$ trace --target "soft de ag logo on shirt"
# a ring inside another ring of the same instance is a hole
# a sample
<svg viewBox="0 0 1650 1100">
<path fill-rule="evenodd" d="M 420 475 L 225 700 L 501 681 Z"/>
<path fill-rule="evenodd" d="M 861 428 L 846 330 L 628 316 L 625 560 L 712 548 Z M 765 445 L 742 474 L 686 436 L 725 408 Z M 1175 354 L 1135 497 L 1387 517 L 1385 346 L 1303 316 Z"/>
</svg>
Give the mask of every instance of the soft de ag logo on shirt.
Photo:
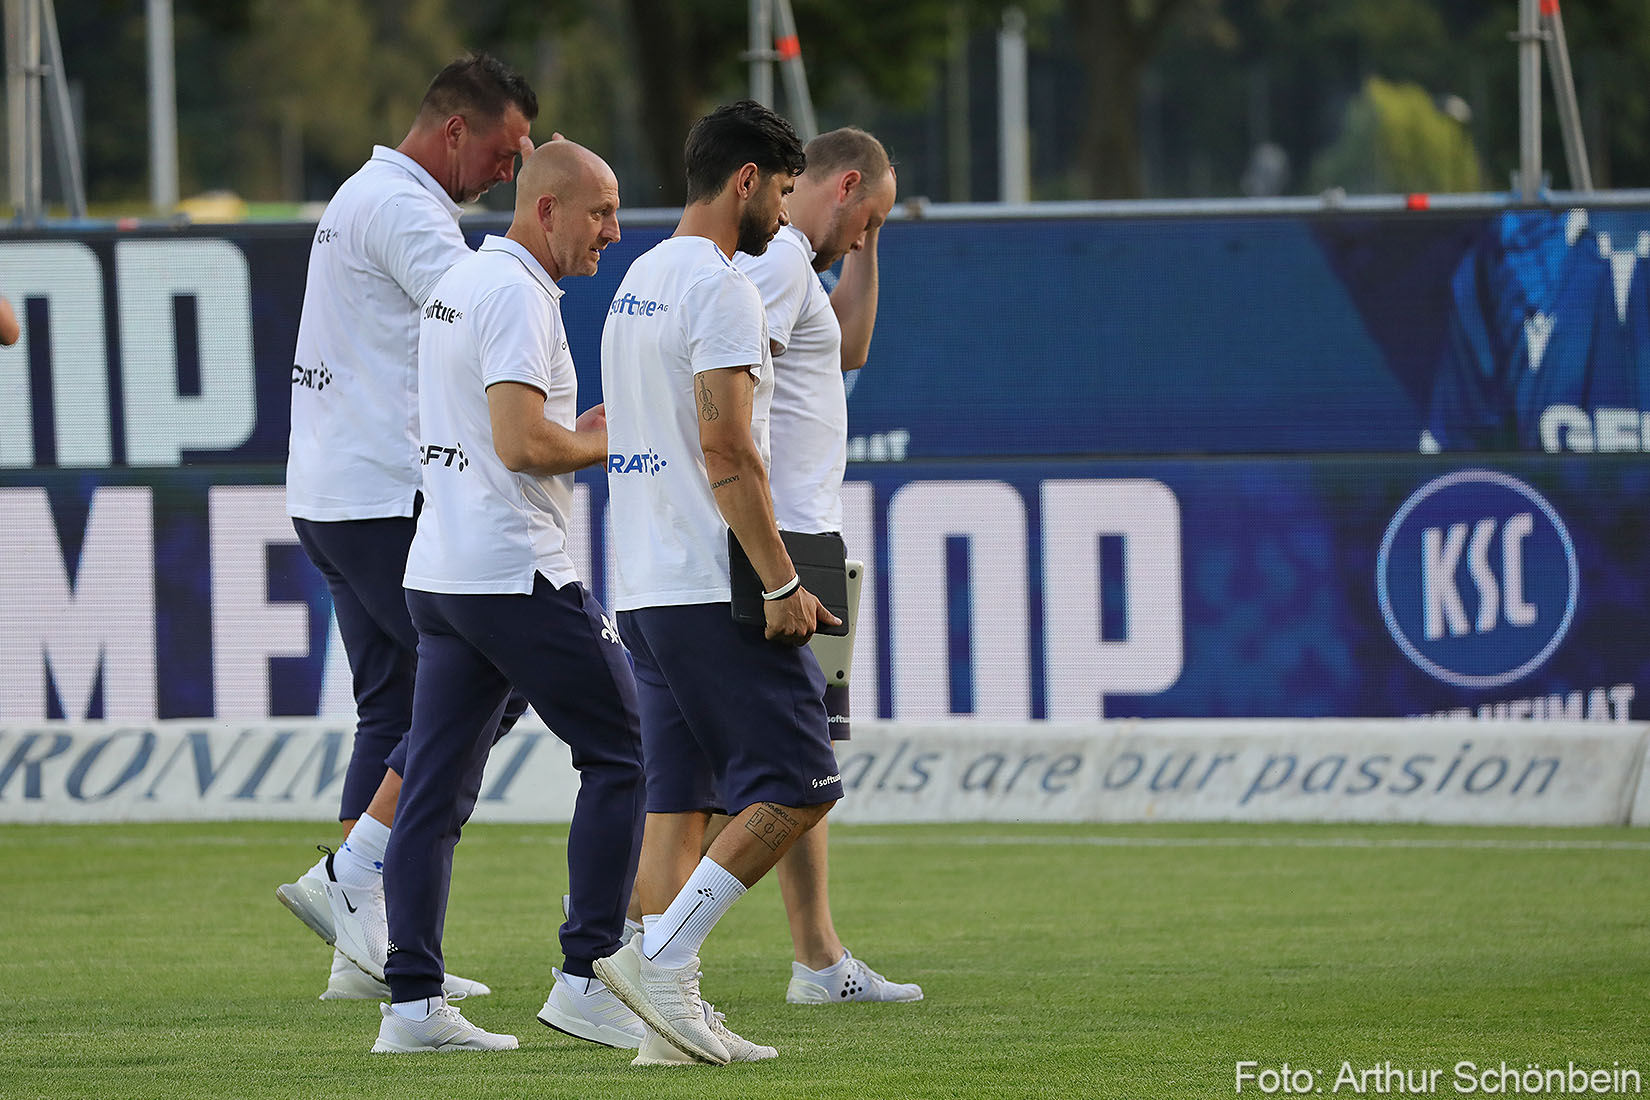
<svg viewBox="0 0 1650 1100">
<path fill-rule="evenodd" d="M 1552 655 L 1569 629 L 1578 602 L 1579 572 L 1572 537 L 1552 505 L 1531 487 L 1505 473 L 1465 469 L 1433 480 L 1414 492 L 1399 509 L 1386 529 L 1377 560 L 1377 589 L 1383 617 L 1394 640 L 1410 660 L 1436 679 L 1465 688 L 1493 688 L 1509 684 L 1532 672 Z"/>
<path fill-rule="evenodd" d="M 637 473 L 646 473 L 652 476 L 657 475 L 668 465 L 668 461 L 650 450 L 645 452 L 631 454 L 613 453 L 608 454 L 607 469 L 608 474 L 619 475 Z"/>
<path fill-rule="evenodd" d="M 424 319 L 441 321 L 451 325 L 464 317 L 463 312 L 453 307 L 447 306 L 439 299 L 435 299 L 428 304 L 423 313 Z"/>
<path fill-rule="evenodd" d="M 670 309 L 669 303 L 648 299 L 640 299 L 634 293 L 628 292 L 621 296 L 616 296 L 610 307 L 609 314 L 615 316 L 631 316 L 652 317 L 662 313 L 668 313 Z"/>
</svg>

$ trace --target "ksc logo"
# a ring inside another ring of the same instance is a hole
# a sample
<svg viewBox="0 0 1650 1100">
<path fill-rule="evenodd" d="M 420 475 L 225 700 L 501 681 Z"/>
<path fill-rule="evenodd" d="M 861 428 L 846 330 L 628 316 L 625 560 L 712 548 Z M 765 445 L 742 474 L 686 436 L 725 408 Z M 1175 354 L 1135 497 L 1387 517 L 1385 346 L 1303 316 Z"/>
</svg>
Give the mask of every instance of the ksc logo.
<svg viewBox="0 0 1650 1100">
<path fill-rule="evenodd" d="M 1377 587 L 1382 613 L 1392 637 L 1410 660 L 1437 679 L 1465 688 L 1496 688 L 1513 682 L 1532 672 L 1550 657 L 1567 633 L 1578 602 L 1579 572 L 1573 542 L 1559 515 L 1543 497 L 1523 482 L 1496 471 L 1464 470 L 1435 479 L 1411 494 L 1389 523 L 1377 559 Z"/>
<path fill-rule="evenodd" d="M 626 474 L 643 472 L 656 476 L 669 462 L 650 450 L 649 452 L 628 455 L 613 453 L 608 455 L 607 470 L 609 474 Z"/>
</svg>

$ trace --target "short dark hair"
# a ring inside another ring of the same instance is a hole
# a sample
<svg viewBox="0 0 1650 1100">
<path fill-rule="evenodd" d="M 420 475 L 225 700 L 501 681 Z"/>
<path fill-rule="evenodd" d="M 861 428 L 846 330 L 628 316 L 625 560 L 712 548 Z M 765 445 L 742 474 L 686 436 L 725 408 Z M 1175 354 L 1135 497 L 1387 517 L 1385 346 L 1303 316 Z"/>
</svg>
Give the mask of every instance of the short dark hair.
<svg viewBox="0 0 1650 1100">
<path fill-rule="evenodd" d="M 427 121 L 446 119 L 455 114 L 465 115 L 472 125 L 501 120 L 511 103 L 518 107 L 525 118 L 530 122 L 536 118 L 539 109 L 536 95 L 523 77 L 500 60 L 484 52 L 475 52 L 451 62 L 431 82 L 420 105 L 419 117 Z"/>
<path fill-rule="evenodd" d="M 792 177 L 801 174 L 806 164 L 803 146 L 791 124 L 762 104 L 748 99 L 721 107 L 695 122 L 683 149 L 687 172 L 687 204 L 710 200 L 720 193 L 730 177 L 745 164 L 754 163 L 763 173 L 783 172 Z"/>
</svg>

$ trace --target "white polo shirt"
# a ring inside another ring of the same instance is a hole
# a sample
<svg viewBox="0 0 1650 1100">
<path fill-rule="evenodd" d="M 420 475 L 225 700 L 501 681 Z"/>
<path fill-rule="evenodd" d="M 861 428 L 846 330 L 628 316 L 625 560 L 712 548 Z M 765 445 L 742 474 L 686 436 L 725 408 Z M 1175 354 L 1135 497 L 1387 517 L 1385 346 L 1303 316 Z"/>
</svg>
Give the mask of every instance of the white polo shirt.
<svg viewBox="0 0 1650 1100">
<path fill-rule="evenodd" d="M 845 471 L 848 424 L 846 391 L 841 363 L 841 328 L 830 300 L 811 264 L 815 254 L 806 235 L 794 226 L 784 226 L 761 257 L 738 253 L 734 262 L 755 284 L 763 297 L 771 341 L 782 349 L 774 356 L 774 387 L 770 424 L 772 462 L 769 477 L 777 523 L 782 529 L 813 533 L 842 531 L 841 487 Z"/>
<path fill-rule="evenodd" d="M 393 149 L 376 145 L 371 159 L 340 187 L 322 215 L 312 245 L 293 366 L 287 489 L 288 515 L 325 522 L 411 515 L 419 482 L 416 354 L 419 310 L 437 280 L 455 263 L 471 254 L 458 228 L 460 209 L 421 165 Z"/>
<path fill-rule="evenodd" d="M 616 574 L 608 590 L 615 610 L 729 601 L 727 528 L 712 494 L 700 445 L 696 374 L 718 368 L 752 367 L 756 376 L 752 431 L 764 464 L 768 461 L 767 421 L 773 386 L 767 327 L 759 293 L 713 241 L 688 235 L 665 240 L 633 261 L 610 306 L 602 339 L 602 374 L 609 438 L 608 482 Z"/>
<path fill-rule="evenodd" d="M 502 236 L 487 236 L 478 252 L 459 262 L 437 282 L 422 313 L 418 352 L 423 506 L 407 559 L 405 588 L 442 593 L 531 593 L 536 573 L 558 586 L 578 579 L 565 545 L 573 496 L 573 473 L 540 477 L 508 470 L 494 448 L 487 387 L 500 382 L 521 382 L 545 394 L 545 418 L 572 431 L 576 420 L 577 380 L 559 307 L 560 289 L 526 248 Z"/>
</svg>

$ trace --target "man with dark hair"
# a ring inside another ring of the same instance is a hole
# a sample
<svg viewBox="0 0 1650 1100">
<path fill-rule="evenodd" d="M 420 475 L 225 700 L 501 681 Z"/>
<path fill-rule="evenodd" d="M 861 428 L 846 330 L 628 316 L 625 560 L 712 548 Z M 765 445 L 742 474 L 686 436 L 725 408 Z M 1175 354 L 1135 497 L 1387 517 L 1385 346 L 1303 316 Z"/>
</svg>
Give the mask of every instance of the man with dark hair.
<svg viewBox="0 0 1650 1100">
<path fill-rule="evenodd" d="M 524 79 L 493 57 L 478 53 L 450 63 L 432 82 L 409 132 L 395 150 L 377 145 L 370 160 L 340 188 L 322 215 L 312 245 L 293 368 L 287 491 L 288 510 L 306 554 L 326 578 L 353 679 L 358 724 L 340 802 L 345 846 L 276 892 L 279 899 L 330 945 L 337 935 L 328 890 L 341 882 L 362 891 L 381 888 L 382 859 L 400 788 L 401 757 L 395 754 L 410 724 L 417 639 L 402 590 L 402 576 L 419 506 L 417 340 L 420 311 L 433 285 L 455 262 L 472 254 L 458 228 L 460 205 L 513 178 L 515 157 L 534 151 L 527 131 L 539 107 Z M 325 999 L 382 997 L 388 990 L 336 951 Z M 448 989 L 474 995 L 489 992 L 483 984 L 454 978 Z"/>
<path fill-rule="evenodd" d="M 881 141 L 861 129 L 847 127 L 816 136 L 806 147 L 807 164 L 788 203 L 789 221 L 762 255 L 739 254 L 734 261 L 763 294 L 775 376 L 770 425 L 773 458 L 770 481 L 776 521 L 782 530 L 840 536 L 843 527 L 841 495 L 848 433 L 845 375 L 866 363 L 878 305 L 877 239 L 896 198 L 896 175 Z M 804 1004 L 920 1000 L 923 992 L 916 984 L 891 982 L 849 952 L 835 930 L 828 897 L 827 821 L 822 821 L 798 839 L 776 868 L 795 950 L 787 1001 Z M 833 683 L 824 692 L 832 741 L 849 737 L 848 687 Z M 844 267 L 834 290 L 827 294 L 818 276 L 841 261 Z"/>
<path fill-rule="evenodd" d="M 637 1059 L 643 1064 L 680 1060 L 657 1043 L 711 1065 L 773 1057 L 777 1052 L 736 1036 L 699 994 L 699 949 L 716 922 L 842 794 L 821 702 L 825 678 L 805 643 L 819 625 L 838 621 L 802 586 L 774 521 L 767 476 L 767 424 L 774 380 L 761 295 L 731 261 L 737 251 L 761 253 L 784 222 L 786 198 L 806 161 L 790 125 L 758 103 L 742 100 L 696 122 L 685 147 L 690 200 L 674 235 L 635 260 L 621 283 L 603 330 L 602 373 L 609 432 L 608 484 L 616 567 L 611 589 L 620 631 L 635 665 L 643 735 L 648 817 L 637 885 L 645 931 L 594 967 L 597 976 L 653 1030 Z M 728 531 L 733 531 L 764 586 L 765 628 L 738 624 L 731 618 Z M 720 810 L 734 819 L 700 857 L 709 813 Z"/>
<path fill-rule="evenodd" d="M 475 53 L 450 63 L 432 81 L 420 105 L 417 122 L 443 125 L 453 115 L 464 116 L 472 127 L 486 128 L 486 120 L 503 120 L 512 105 L 518 108 L 530 122 L 536 118 L 538 107 L 536 96 L 524 78 L 498 59 L 485 53 Z"/>
<path fill-rule="evenodd" d="M 789 181 L 803 172 L 806 162 L 800 143 L 789 123 L 771 112 L 760 113 L 746 109 L 754 101 L 740 101 L 703 118 L 691 130 L 684 147 L 687 176 L 687 206 L 713 201 L 728 183 L 730 176 L 745 164 L 753 164 L 764 177 L 782 176 Z M 759 218 L 752 223 L 750 243 L 759 254 L 773 234 L 763 237 Z"/>
</svg>

